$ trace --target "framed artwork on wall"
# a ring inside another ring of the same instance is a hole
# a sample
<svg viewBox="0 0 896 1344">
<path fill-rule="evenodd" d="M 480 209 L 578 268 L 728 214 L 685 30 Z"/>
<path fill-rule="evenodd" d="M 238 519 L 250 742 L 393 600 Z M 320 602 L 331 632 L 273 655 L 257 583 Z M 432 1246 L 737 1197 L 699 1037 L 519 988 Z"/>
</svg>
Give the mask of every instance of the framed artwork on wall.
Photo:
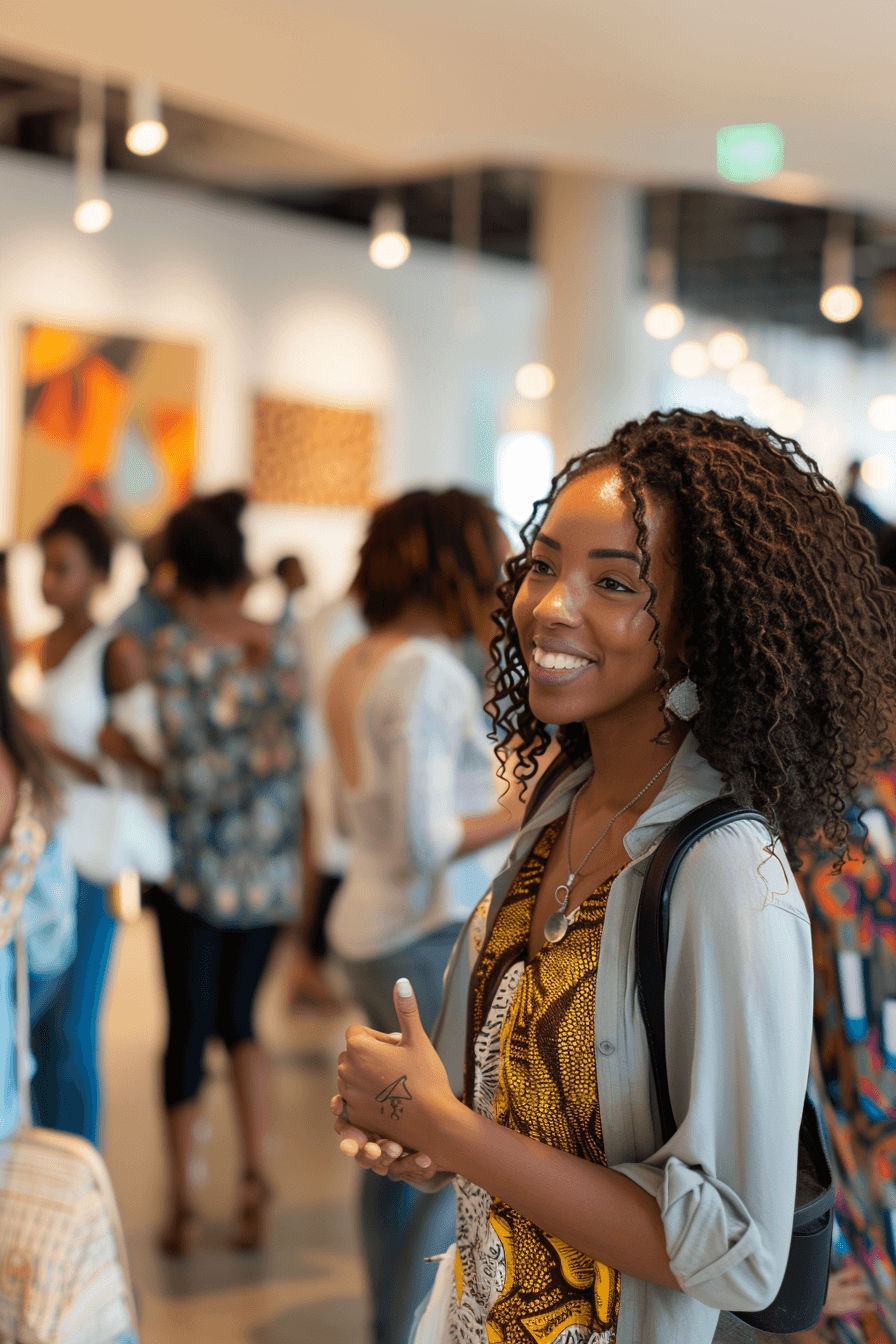
<svg viewBox="0 0 896 1344">
<path fill-rule="evenodd" d="M 315 506 L 369 507 L 373 502 L 375 461 L 378 431 L 377 418 L 373 413 L 258 396 L 253 404 L 253 459 L 252 496 L 258 502 Z"/>
<path fill-rule="evenodd" d="M 64 501 L 80 500 L 114 516 L 125 529 L 139 536 L 149 533 L 188 496 L 194 468 L 197 438 L 200 347 L 194 344 L 30 322 L 18 332 L 21 404 L 16 501 L 16 533 L 29 538 Z"/>
</svg>

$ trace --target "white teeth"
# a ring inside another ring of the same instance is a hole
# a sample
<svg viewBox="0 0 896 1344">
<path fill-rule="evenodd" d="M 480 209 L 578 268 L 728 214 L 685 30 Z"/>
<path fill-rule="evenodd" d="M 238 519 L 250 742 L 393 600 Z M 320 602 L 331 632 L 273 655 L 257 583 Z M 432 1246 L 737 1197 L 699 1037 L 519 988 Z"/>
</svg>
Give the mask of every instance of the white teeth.
<svg viewBox="0 0 896 1344">
<path fill-rule="evenodd" d="M 569 654 L 547 652 L 536 646 L 533 650 L 533 661 L 539 666 L 548 670 L 575 670 L 586 666 L 590 660 Z"/>
</svg>

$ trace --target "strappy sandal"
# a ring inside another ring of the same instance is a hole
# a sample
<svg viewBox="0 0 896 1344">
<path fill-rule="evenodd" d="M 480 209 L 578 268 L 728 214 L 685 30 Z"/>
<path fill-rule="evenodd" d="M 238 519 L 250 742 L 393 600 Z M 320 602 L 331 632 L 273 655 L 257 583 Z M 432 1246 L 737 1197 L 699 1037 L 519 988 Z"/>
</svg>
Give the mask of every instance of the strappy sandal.
<svg viewBox="0 0 896 1344">
<path fill-rule="evenodd" d="M 228 1248 L 240 1252 L 253 1252 L 262 1249 L 267 1243 L 268 1225 L 267 1210 L 274 1191 L 259 1173 L 247 1170 L 242 1177 L 242 1190 L 233 1228 L 227 1242 Z"/>
<path fill-rule="evenodd" d="M 200 1232 L 199 1218 L 195 1210 L 188 1205 L 178 1205 L 173 1211 L 169 1220 L 159 1237 L 158 1248 L 164 1256 L 174 1259 L 188 1259 L 198 1247 Z"/>
</svg>

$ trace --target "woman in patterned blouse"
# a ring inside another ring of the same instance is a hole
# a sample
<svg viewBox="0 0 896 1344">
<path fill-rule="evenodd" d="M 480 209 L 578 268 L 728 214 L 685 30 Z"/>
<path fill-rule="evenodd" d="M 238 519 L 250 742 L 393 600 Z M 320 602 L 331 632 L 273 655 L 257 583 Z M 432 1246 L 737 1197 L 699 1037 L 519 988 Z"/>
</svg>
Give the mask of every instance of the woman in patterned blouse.
<svg viewBox="0 0 896 1344">
<path fill-rule="evenodd" d="M 247 576 L 239 517 L 245 500 L 234 491 L 210 499 L 192 501 L 171 518 L 168 530 L 168 552 L 177 570 L 179 621 L 156 635 L 153 660 L 165 749 L 163 788 L 171 816 L 175 876 L 172 893 L 159 899 L 157 909 L 169 1013 L 169 1033 L 163 1068 L 171 1181 L 171 1206 L 160 1249 L 173 1256 L 187 1255 L 197 1241 L 198 1225 L 190 1182 L 191 1152 L 205 1041 L 216 1034 L 229 1051 L 242 1152 L 242 1184 L 231 1246 L 240 1250 L 257 1249 L 264 1237 L 264 1211 L 270 1193 L 263 1167 L 263 1144 L 268 1106 L 268 1068 L 251 1023 L 255 995 L 280 927 L 294 919 L 300 881 L 299 869 L 301 665 L 293 626 L 262 626 L 240 614 Z"/>
</svg>

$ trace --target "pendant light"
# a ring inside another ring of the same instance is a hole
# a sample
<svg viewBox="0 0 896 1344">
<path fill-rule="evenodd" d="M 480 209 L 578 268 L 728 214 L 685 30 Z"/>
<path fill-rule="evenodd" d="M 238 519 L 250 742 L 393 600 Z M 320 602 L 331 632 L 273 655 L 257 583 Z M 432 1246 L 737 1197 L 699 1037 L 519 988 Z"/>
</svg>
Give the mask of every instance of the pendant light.
<svg viewBox="0 0 896 1344">
<path fill-rule="evenodd" d="M 128 149 L 137 156 L 149 156 L 157 153 L 167 144 L 168 132 L 162 117 L 161 100 L 158 85 L 150 79 L 144 78 L 133 83 L 129 98 L 129 124 L 125 138 Z"/>
<path fill-rule="evenodd" d="M 105 145 L 105 90 L 103 84 L 83 78 L 80 87 L 80 117 L 75 136 L 75 166 L 77 205 L 74 214 L 74 225 L 83 233 L 97 233 L 107 227 L 112 217 L 112 208 L 105 196 L 103 180 Z"/>
</svg>

